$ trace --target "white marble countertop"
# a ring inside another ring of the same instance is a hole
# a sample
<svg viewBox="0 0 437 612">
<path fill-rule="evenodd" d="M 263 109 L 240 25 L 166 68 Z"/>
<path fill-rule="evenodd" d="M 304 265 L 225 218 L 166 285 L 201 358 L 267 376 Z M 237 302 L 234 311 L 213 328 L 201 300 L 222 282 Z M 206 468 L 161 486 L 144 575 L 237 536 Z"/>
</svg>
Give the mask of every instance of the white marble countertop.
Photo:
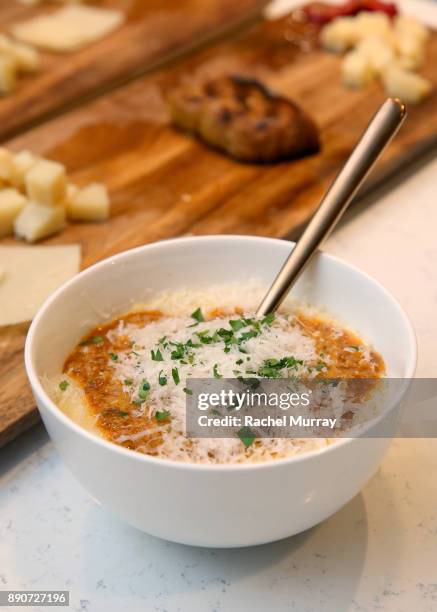
<svg viewBox="0 0 437 612">
<path fill-rule="evenodd" d="M 72 609 L 95 612 L 148 611 L 216 612 L 253 611 L 341 612 L 348 611 L 431 612 L 437 610 L 437 440 L 395 440 L 375 477 L 346 507 L 322 524 L 298 536 L 274 544 L 238 550 L 212 550 L 187 547 L 157 540 L 121 523 L 93 501 L 64 467 L 41 425 L 0 451 L 0 589 L 69 589 Z M 359 266 L 383 283 L 409 312 L 418 336 L 419 352 L 418 376 L 435 376 L 437 369 L 437 160 L 435 154 L 354 208 L 331 238 L 325 249 Z"/>
</svg>

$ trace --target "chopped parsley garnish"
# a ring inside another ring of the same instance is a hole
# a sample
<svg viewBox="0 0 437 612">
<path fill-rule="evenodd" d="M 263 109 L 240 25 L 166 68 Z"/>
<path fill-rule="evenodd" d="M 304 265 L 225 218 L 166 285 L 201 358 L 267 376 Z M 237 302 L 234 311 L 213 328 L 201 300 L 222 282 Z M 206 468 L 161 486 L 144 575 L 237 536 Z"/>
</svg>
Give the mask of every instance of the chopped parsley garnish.
<svg viewBox="0 0 437 612">
<path fill-rule="evenodd" d="M 258 375 L 263 377 L 270 378 L 280 378 L 282 369 L 289 368 L 297 369 L 298 367 L 303 365 L 303 361 L 295 359 L 295 358 L 291 356 L 289 357 L 284 357 L 280 359 L 275 359 L 271 358 L 264 361 L 262 366 L 258 369 Z"/>
<path fill-rule="evenodd" d="M 151 359 L 154 361 L 163 361 L 163 357 L 161 352 L 159 348 L 155 351 L 151 350 Z"/>
<path fill-rule="evenodd" d="M 199 307 L 191 314 L 191 318 L 195 319 L 198 323 L 200 322 L 204 322 L 205 320 L 200 307 Z"/>
<path fill-rule="evenodd" d="M 241 359 L 239 359 L 235 362 L 238 366 L 239 365 L 243 364 L 243 359 L 239 358 Z"/>
<path fill-rule="evenodd" d="M 124 381 L 124 385 L 127 386 L 131 386 L 133 384 L 133 380 L 131 379 L 125 379 Z"/>
<path fill-rule="evenodd" d="M 172 368 L 172 377 L 174 381 L 174 382 L 177 386 L 180 382 L 180 378 L 179 373 L 177 368 Z"/>
<path fill-rule="evenodd" d="M 104 337 L 98 335 L 91 338 L 90 341 L 93 344 L 100 344 L 104 342 Z"/>
<path fill-rule="evenodd" d="M 239 438 L 246 448 L 250 447 L 254 441 L 256 437 L 254 433 L 251 431 L 249 427 L 242 427 L 236 434 L 238 438 Z"/>
<path fill-rule="evenodd" d="M 91 344 L 100 344 L 104 342 L 104 337 L 99 335 L 98 335 L 91 337 L 84 340 L 80 342 L 80 346 L 83 346 Z"/>
<path fill-rule="evenodd" d="M 165 411 L 157 411 L 155 414 L 156 419 L 158 422 L 163 421 L 167 419 L 171 416 L 171 412 L 167 410 L 163 410 Z"/>
<path fill-rule="evenodd" d="M 224 377 L 218 372 L 218 364 L 216 363 L 213 367 L 213 371 L 214 377 L 219 379 Z"/>
<path fill-rule="evenodd" d="M 64 392 L 68 387 L 69 386 L 69 382 L 65 380 L 62 380 L 59 384 L 59 389 Z"/>
<path fill-rule="evenodd" d="M 110 352 L 109 355 L 112 361 L 117 361 L 118 359 L 118 355 L 116 353 Z"/>
<path fill-rule="evenodd" d="M 261 324 L 269 326 L 272 324 L 275 319 L 275 315 L 273 313 L 269 313 L 261 320 Z"/>
<path fill-rule="evenodd" d="M 163 371 L 161 370 L 158 377 L 158 381 L 160 386 L 164 386 L 167 385 L 167 376 L 162 374 Z"/>
<path fill-rule="evenodd" d="M 138 393 L 139 398 L 142 400 L 146 399 L 147 396 L 150 389 L 150 383 L 145 379 L 143 379 L 140 385 L 140 387 Z"/>
<path fill-rule="evenodd" d="M 187 395 L 193 395 L 193 391 L 190 389 L 186 387 L 184 387 L 183 390 Z"/>
<path fill-rule="evenodd" d="M 245 322 L 241 319 L 236 319 L 238 320 L 230 320 L 229 323 L 231 327 L 234 332 L 240 330 L 246 326 Z"/>
<path fill-rule="evenodd" d="M 319 362 L 315 367 L 316 370 L 320 372 L 321 371 L 326 368 L 327 368 L 326 364 L 322 362 Z"/>
<path fill-rule="evenodd" d="M 171 342 L 170 344 L 175 347 L 176 347 L 171 353 L 171 359 L 175 360 L 179 360 L 184 358 L 186 351 L 186 345 L 183 344 L 178 342 L 176 343 Z"/>
<path fill-rule="evenodd" d="M 356 351 L 359 351 L 360 349 L 361 348 L 357 345 L 350 345 L 348 348 L 352 349 Z"/>
</svg>

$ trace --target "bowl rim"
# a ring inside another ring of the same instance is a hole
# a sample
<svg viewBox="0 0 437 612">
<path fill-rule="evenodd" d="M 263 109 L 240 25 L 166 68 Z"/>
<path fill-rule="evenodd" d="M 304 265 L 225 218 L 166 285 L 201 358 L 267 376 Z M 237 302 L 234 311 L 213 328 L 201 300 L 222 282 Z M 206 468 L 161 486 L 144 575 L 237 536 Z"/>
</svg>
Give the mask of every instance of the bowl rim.
<svg viewBox="0 0 437 612">
<path fill-rule="evenodd" d="M 102 269 L 143 252 L 164 247 L 176 243 L 202 242 L 235 240 L 249 242 L 261 242 L 271 244 L 290 244 L 291 247 L 295 245 L 294 241 L 279 238 L 233 234 L 178 237 L 157 241 L 127 250 L 104 259 L 84 269 L 64 283 L 49 296 L 38 310 L 29 328 L 25 343 L 24 355 L 26 372 L 35 396 L 42 400 L 46 409 L 70 431 L 105 449 L 135 461 L 149 463 L 158 467 L 184 470 L 224 472 L 231 471 L 261 470 L 318 459 L 321 455 L 329 454 L 362 438 L 358 437 L 340 439 L 323 447 L 287 457 L 253 463 L 249 462 L 233 464 L 213 464 L 186 462 L 152 456 L 134 451 L 115 444 L 80 426 L 66 415 L 62 411 L 50 397 L 44 388 L 36 371 L 34 360 L 34 336 L 40 322 L 46 311 L 65 290 L 78 283 L 86 276 L 91 275 Z M 417 362 L 417 339 L 410 319 L 396 298 L 378 281 L 354 265 L 334 255 L 319 250 L 319 256 L 342 266 L 351 272 L 360 276 L 382 293 L 401 317 L 407 334 L 410 346 L 410 355 L 407 364 L 407 378 L 413 378 Z"/>
</svg>

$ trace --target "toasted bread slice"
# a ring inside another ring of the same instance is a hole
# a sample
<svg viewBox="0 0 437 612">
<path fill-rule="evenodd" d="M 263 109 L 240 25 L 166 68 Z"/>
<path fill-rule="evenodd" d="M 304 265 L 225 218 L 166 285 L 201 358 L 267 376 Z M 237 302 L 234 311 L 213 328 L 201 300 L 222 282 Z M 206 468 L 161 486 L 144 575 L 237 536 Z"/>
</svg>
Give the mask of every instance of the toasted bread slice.
<svg viewBox="0 0 437 612">
<path fill-rule="evenodd" d="M 207 143 L 225 152 L 237 160 L 248 162 L 274 162 L 290 159 L 317 152 L 320 147 L 318 130 L 313 120 L 295 103 L 283 97 L 274 94 L 261 83 L 254 79 L 232 75 L 201 82 L 195 81 L 182 85 L 170 92 L 168 99 L 171 115 L 175 125 L 194 134 Z"/>
</svg>

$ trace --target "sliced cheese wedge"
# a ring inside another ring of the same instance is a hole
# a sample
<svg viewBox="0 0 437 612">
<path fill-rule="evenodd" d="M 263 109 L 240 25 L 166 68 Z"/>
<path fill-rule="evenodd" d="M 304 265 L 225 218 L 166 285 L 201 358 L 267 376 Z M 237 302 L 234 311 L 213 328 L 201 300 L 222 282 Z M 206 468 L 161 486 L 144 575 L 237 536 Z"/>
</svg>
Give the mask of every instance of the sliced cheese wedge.
<svg viewBox="0 0 437 612">
<path fill-rule="evenodd" d="M 56 52 L 70 52 L 81 48 L 105 36 L 121 25 L 124 20 L 124 14 L 120 11 L 92 7 L 71 5 L 48 15 L 44 15 L 13 26 L 11 31 L 15 38 L 25 43 Z"/>
<path fill-rule="evenodd" d="M 4 189 L 0 191 L 0 238 L 9 235 L 13 233 L 13 225 L 15 219 L 27 203 L 26 197 L 16 190 L 17 189 Z"/>
<path fill-rule="evenodd" d="M 110 206 L 108 194 L 105 185 L 98 183 L 93 183 L 75 192 L 73 184 L 70 188 L 70 198 L 67 202 L 67 214 L 68 218 L 74 221 L 83 221 L 90 222 L 103 221 L 109 218 Z"/>
<path fill-rule="evenodd" d="M 75 275 L 80 270 L 80 245 L 69 245 L 67 246 L 0 246 L 0 267 L 4 273 L 3 282 L 0 283 L 0 325 L 11 325 L 31 320 L 40 306 L 55 289 Z"/>
<path fill-rule="evenodd" d="M 64 202 L 66 195 L 67 181 L 65 167 L 60 163 L 44 159 L 40 159 L 27 171 L 24 178 L 26 191 L 30 199 L 36 202 L 50 206 L 55 206 Z"/>
<path fill-rule="evenodd" d="M 23 209 L 14 222 L 14 228 L 15 234 L 29 242 L 35 242 L 58 232 L 65 227 L 65 218 L 66 216 L 64 207 L 60 206 L 51 207 L 33 202 L 29 202 Z"/>
</svg>

